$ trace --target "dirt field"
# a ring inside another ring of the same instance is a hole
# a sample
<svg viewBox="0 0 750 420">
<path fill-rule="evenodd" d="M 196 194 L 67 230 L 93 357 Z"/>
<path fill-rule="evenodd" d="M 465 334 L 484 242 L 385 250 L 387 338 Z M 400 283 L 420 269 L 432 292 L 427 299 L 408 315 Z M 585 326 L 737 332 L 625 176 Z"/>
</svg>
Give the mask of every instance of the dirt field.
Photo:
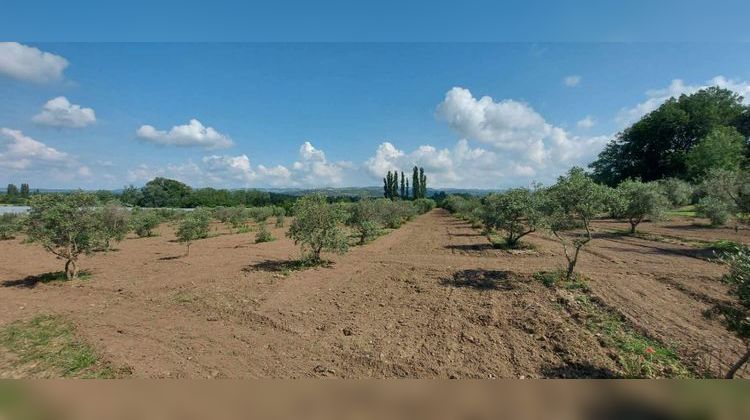
<svg viewBox="0 0 750 420">
<path fill-rule="evenodd" d="M 441 210 L 435 210 L 364 246 L 353 248 L 343 256 L 331 256 L 331 266 L 291 272 L 284 265 L 300 252 L 280 229 L 272 229 L 277 241 L 254 245 L 254 233 L 221 235 L 193 243 L 189 257 L 182 257 L 185 247 L 175 242 L 171 227 L 162 226 L 158 238 L 130 238 L 117 245 L 118 250 L 85 258 L 80 267 L 91 272 L 90 279 L 44 284 L 26 280 L 30 276 L 62 269 L 62 263 L 36 245 L 23 245 L 20 240 L 0 241 L 0 325 L 44 314 L 59 314 L 71 320 L 85 339 L 111 364 L 129 369 L 135 377 L 346 377 L 429 377 L 450 378 L 609 377 L 619 374 L 615 349 L 606 347 L 596 335 L 582 326 L 575 313 L 561 303 L 565 293 L 547 288 L 530 276 L 535 272 L 562 267 L 561 245 L 538 233 L 527 238 L 536 250 L 511 252 L 492 249 L 481 234 Z M 707 320 L 701 313 L 713 303 L 727 298 L 724 286 L 718 281 L 725 268 L 709 260 L 711 252 L 692 246 L 608 234 L 605 221 L 579 264 L 579 271 L 590 279 L 591 296 L 623 316 L 636 330 L 673 348 L 687 365 L 719 373 L 736 359 L 743 346 L 716 321 Z M 644 225 L 643 230 L 655 229 L 714 239 L 726 239 L 713 230 Z M 750 376 L 747 367 L 739 376 Z"/>
</svg>

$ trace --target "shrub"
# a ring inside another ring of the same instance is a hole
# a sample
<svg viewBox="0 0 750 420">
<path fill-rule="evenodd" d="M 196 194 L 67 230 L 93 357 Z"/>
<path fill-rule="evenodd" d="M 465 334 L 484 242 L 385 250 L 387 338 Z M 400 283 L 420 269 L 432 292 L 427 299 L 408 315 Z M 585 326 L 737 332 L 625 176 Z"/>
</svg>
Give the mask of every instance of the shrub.
<svg viewBox="0 0 750 420">
<path fill-rule="evenodd" d="M 738 221 L 747 218 L 750 214 L 750 171 L 745 170 L 741 171 L 732 171 L 721 169 L 715 169 L 709 171 L 701 186 L 701 190 L 708 196 L 724 202 L 728 207 L 730 213 L 737 216 Z"/>
<path fill-rule="evenodd" d="M 294 206 L 294 212 L 295 218 L 286 234 L 300 245 L 305 258 L 315 263 L 320 262 L 320 255 L 322 251 L 327 251 L 339 253 L 343 253 L 348 249 L 346 236 L 340 225 L 345 219 L 346 215 L 341 208 L 328 203 L 325 196 L 316 193 L 299 198 Z"/>
<path fill-rule="evenodd" d="M 712 226 L 720 226 L 726 224 L 730 217 L 730 208 L 726 201 L 711 196 L 700 198 L 695 210 L 699 216 L 709 218 Z"/>
<path fill-rule="evenodd" d="M 424 214 L 430 211 L 436 207 L 436 203 L 433 199 L 423 198 L 419 198 L 411 202 L 414 207 L 415 207 L 418 214 Z"/>
<path fill-rule="evenodd" d="M 592 239 L 590 224 L 594 217 L 606 209 L 608 194 L 607 187 L 597 184 L 580 168 L 574 167 L 564 176 L 559 177 L 557 183 L 544 192 L 542 198 L 542 208 L 547 227 L 557 239 L 561 242 L 568 265 L 566 273 L 566 281 L 570 281 L 573 277 L 575 267 L 581 250 Z M 564 231 L 583 230 L 583 235 L 565 235 Z"/>
<path fill-rule="evenodd" d="M 244 208 L 240 207 L 233 207 L 227 212 L 228 216 L 227 221 L 231 224 L 232 228 L 239 232 L 247 223 L 249 219 L 249 214 Z"/>
<path fill-rule="evenodd" d="M 266 223 L 262 222 L 259 227 L 257 234 L 256 232 L 255 242 L 260 243 L 269 242 L 275 240 L 275 238 L 267 228 Z"/>
<path fill-rule="evenodd" d="M 649 217 L 655 219 L 661 218 L 668 206 L 668 200 L 662 194 L 658 184 L 654 183 L 644 183 L 639 180 L 627 180 L 620 183 L 616 190 L 616 195 L 620 197 L 620 203 L 622 207 L 618 209 L 619 216 L 628 220 L 631 227 L 630 232 L 635 234 L 637 226 L 646 218 Z"/>
<path fill-rule="evenodd" d="M 232 210 L 235 208 L 228 207 L 224 207 L 220 206 L 213 209 L 213 217 L 217 220 L 223 223 L 229 222 L 231 217 L 233 214 Z"/>
<path fill-rule="evenodd" d="M 95 195 L 79 192 L 66 195 L 37 195 L 31 198 L 27 227 L 28 237 L 30 241 L 39 243 L 48 251 L 65 260 L 65 274 L 68 279 L 78 278 L 78 259 L 81 254 L 89 254 L 101 246 L 102 232 L 102 225 L 99 220 L 96 209 L 97 201 Z"/>
<path fill-rule="evenodd" d="M 694 190 L 692 184 L 677 178 L 667 178 L 659 181 L 659 185 L 663 193 L 670 203 L 673 208 L 680 207 L 690 204 Z"/>
<path fill-rule="evenodd" d="M 155 212 L 150 210 L 144 210 L 140 208 L 134 208 L 131 213 L 130 220 L 131 229 L 140 237 L 149 237 L 153 236 L 153 231 L 161 222 L 161 220 Z"/>
<path fill-rule="evenodd" d="M 285 219 L 285 215 L 282 213 L 283 214 L 279 214 L 276 216 L 275 227 L 280 228 L 284 227 Z"/>
<path fill-rule="evenodd" d="M 728 330 L 732 332 L 743 341 L 746 347 L 746 352 L 740 358 L 729 370 L 726 375 L 726 379 L 731 379 L 742 366 L 750 360 L 750 247 L 740 247 L 734 252 L 724 256 L 723 261 L 729 265 L 729 273 L 722 278 L 730 286 L 729 293 L 734 299 L 732 303 L 722 303 L 714 307 L 713 313 L 722 314 L 723 322 Z"/>
<path fill-rule="evenodd" d="M 6 240 L 13 239 L 15 234 L 19 231 L 20 227 L 20 223 L 19 222 L 21 217 L 18 214 L 7 213 L 0 215 L 0 240 Z"/>
<path fill-rule="evenodd" d="M 247 209 L 250 218 L 254 219 L 258 223 L 267 221 L 266 220 L 270 217 L 275 215 L 273 214 L 277 211 L 275 207 L 269 206 L 265 206 L 263 207 L 251 207 Z"/>
<path fill-rule="evenodd" d="M 209 232 L 210 214 L 209 212 L 203 209 L 197 209 L 184 216 L 178 227 L 176 234 L 179 242 L 186 244 L 186 256 L 189 255 L 190 246 L 194 240 L 206 238 Z"/>
<path fill-rule="evenodd" d="M 101 228 L 102 240 L 105 250 L 110 249 L 110 242 L 113 240 L 117 242 L 122 241 L 130 230 L 130 212 L 119 204 L 114 202 L 109 202 L 102 207 L 98 212 L 99 220 L 101 224 Z"/>
<path fill-rule="evenodd" d="M 503 193 L 490 194 L 482 199 L 482 206 L 477 215 L 484 225 L 486 234 L 496 230 L 501 230 L 505 232 L 505 241 L 507 246 L 512 248 L 517 246 L 519 239 L 535 231 L 542 221 L 542 215 L 540 210 L 539 193 L 523 188 L 516 188 Z"/>
</svg>

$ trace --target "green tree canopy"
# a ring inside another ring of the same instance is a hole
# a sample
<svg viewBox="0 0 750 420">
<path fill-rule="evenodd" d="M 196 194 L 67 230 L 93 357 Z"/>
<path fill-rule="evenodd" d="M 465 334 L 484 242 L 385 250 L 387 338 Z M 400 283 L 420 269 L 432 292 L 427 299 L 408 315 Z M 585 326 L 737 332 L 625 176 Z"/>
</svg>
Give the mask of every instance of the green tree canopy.
<svg viewBox="0 0 750 420">
<path fill-rule="evenodd" d="M 667 177 L 687 178 L 687 169 L 686 156 L 693 147 L 715 129 L 721 127 L 733 127 L 746 138 L 750 133 L 750 125 L 747 121 L 748 107 L 743 105 L 741 96 L 729 90 L 717 87 L 710 87 L 691 94 L 669 99 L 658 108 L 618 134 L 603 150 L 596 161 L 591 164 L 595 178 L 599 181 L 613 186 L 626 179 L 639 178 L 646 182 Z"/>
<path fill-rule="evenodd" d="M 700 180 L 712 169 L 738 170 L 745 159 L 746 145 L 746 138 L 733 127 L 722 126 L 713 129 L 707 136 L 702 139 L 687 153 L 686 160 L 687 171 L 689 178 L 696 180 Z"/>
</svg>

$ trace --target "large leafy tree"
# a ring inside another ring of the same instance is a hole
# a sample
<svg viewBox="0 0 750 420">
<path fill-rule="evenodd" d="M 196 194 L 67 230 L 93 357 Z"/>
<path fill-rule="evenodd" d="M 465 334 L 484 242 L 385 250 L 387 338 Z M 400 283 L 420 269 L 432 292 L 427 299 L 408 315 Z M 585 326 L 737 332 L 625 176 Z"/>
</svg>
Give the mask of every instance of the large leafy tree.
<svg viewBox="0 0 750 420">
<path fill-rule="evenodd" d="M 167 178 L 157 177 L 146 184 L 141 190 L 142 194 L 141 205 L 144 207 L 181 207 L 187 204 L 186 202 L 192 191 L 189 186 L 181 182 Z"/>
<path fill-rule="evenodd" d="M 659 107 L 620 133 L 605 148 L 591 165 L 596 179 L 613 186 L 628 178 L 639 178 L 646 182 L 672 176 L 683 178 L 687 177 L 686 156 L 693 147 L 715 129 L 721 127 L 733 127 L 742 135 L 746 137 L 750 134 L 750 125 L 747 121 L 748 109 L 742 102 L 743 97 L 729 90 L 716 87 L 710 87 L 691 94 L 669 99 Z"/>
</svg>

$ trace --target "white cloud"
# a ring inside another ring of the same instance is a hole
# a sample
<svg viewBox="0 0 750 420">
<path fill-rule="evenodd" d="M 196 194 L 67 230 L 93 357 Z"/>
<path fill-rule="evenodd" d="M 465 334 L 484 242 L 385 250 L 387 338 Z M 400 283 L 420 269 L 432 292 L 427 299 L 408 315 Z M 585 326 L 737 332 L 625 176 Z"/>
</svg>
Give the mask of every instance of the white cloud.
<svg viewBox="0 0 750 420">
<path fill-rule="evenodd" d="M 536 170 L 531 166 L 508 161 L 503 154 L 481 148 L 472 148 L 467 140 L 463 139 L 457 142 L 453 148 L 439 149 L 430 145 L 423 145 L 410 152 L 406 152 L 397 148 L 391 142 L 385 142 L 380 145 L 374 155 L 366 161 L 363 165 L 373 181 L 379 181 L 387 171 L 403 171 L 410 181 L 413 166 L 423 167 L 428 177 L 428 185 L 443 187 L 461 187 L 496 188 L 511 185 L 529 183 L 537 174 Z"/>
<path fill-rule="evenodd" d="M 509 99 L 496 102 L 489 95 L 476 100 L 468 89 L 455 87 L 447 92 L 445 99 L 438 107 L 437 112 L 438 117 L 446 121 L 463 138 L 488 144 L 501 154 L 504 162 L 524 168 L 546 169 L 577 164 L 584 165 L 601 150 L 606 141 L 605 137 L 585 138 L 571 135 L 561 128 L 548 123 L 543 117 L 527 104 Z"/>
<path fill-rule="evenodd" d="M 198 165 L 191 161 L 181 164 L 169 164 L 165 166 L 152 166 L 145 164 L 141 164 L 127 171 L 126 179 L 132 183 L 148 181 L 156 177 L 168 177 L 195 186 L 205 185 L 206 178 L 206 174 Z"/>
<path fill-rule="evenodd" d="M 344 170 L 352 167 L 351 162 L 328 162 L 323 151 L 315 148 L 308 140 L 300 146 L 299 152 L 300 160 L 293 163 L 293 175 L 295 182 L 301 185 L 313 187 L 330 186 L 338 186 L 343 184 L 344 180 L 343 176 Z"/>
<path fill-rule="evenodd" d="M 143 125 L 136 131 L 136 135 L 140 138 L 156 144 L 184 147 L 200 147 L 211 149 L 227 148 L 233 145 L 232 140 L 227 136 L 217 131 L 211 127 L 205 127 L 201 122 L 196 119 L 191 119 L 188 124 L 176 126 L 172 127 L 170 131 L 158 130 L 150 125 Z"/>
<path fill-rule="evenodd" d="M 61 96 L 49 100 L 45 103 L 41 112 L 33 117 L 32 120 L 39 124 L 51 126 L 62 127 L 81 128 L 93 124 L 96 120 L 95 111 L 91 108 L 85 108 L 75 104 L 71 104 L 66 97 Z"/>
<path fill-rule="evenodd" d="M 577 122 L 577 127 L 587 129 L 592 127 L 595 125 L 595 121 L 593 117 L 589 115 L 587 115 L 587 116 Z"/>
<path fill-rule="evenodd" d="M 16 79 L 40 83 L 46 83 L 61 80 L 65 69 L 69 64 L 67 60 L 63 57 L 15 42 L 0 42 L 0 73 Z"/>
<path fill-rule="evenodd" d="M 563 80 L 564 85 L 568 87 L 575 87 L 579 85 L 581 81 L 581 76 L 577 75 L 568 75 L 570 76 L 566 76 Z"/>
<path fill-rule="evenodd" d="M 691 94 L 708 87 L 713 86 L 717 86 L 731 90 L 743 96 L 745 104 L 750 104 L 750 82 L 733 80 L 720 75 L 708 80 L 705 84 L 699 85 L 686 85 L 682 79 L 675 79 L 665 88 L 650 90 L 646 92 L 646 100 L 630 108 L 622 108 L 614 120 L 623 126 L 631 124 L 650 112 L 656 109 L 667 100 L 672 97 L 678 97 L 683 94 Z"/>
<path fill-rule="evenodd" d="M 25 170 L 40 169 L 51 165 L 55 166 L 66 165 L 72 162 L 72 160 L 67 153 L 61 152 L 43 143 L 25 135 L 20 130 L 16 130 L 5 128 L 0 128 L 0 140 L 0 167 L 10 170 Z"/>
</svg>

